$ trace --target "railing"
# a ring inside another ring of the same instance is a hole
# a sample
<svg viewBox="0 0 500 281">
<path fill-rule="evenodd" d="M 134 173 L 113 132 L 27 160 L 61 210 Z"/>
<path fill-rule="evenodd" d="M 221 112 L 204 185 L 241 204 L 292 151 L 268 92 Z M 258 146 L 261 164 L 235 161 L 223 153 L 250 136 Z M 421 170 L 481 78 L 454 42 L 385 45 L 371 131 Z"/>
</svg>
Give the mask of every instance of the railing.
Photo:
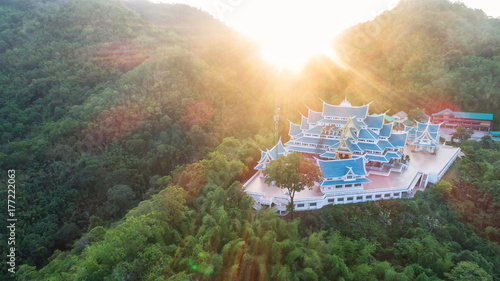
<svg viewBox="0 0 500 281">
<path fill-rule="evenodd" d="M 253 196 L 260 196 L 265 197 L 265 193 L 252 191 L 245 191 L 248 195 Z"/>
<path fill-rule="evenodd" d="M 461 150 L 459 147 L 453 156 L 445 166 L 441 170 L 438 174 L 438 178 L 439 180 L 453 163 L 456 159 Z"/>
<path fill-rule="evenodd" d="M 416 175 L 415 175 L 408 188 L 408 190 L 413 191 L 414 187 L 415 189 L 416 183 L 421 177 L 422 177 L 423 173 L 424 172 L 418 171 Z"/>
<path fill-rule="evenodd" d="M 243 184 L 244 189 L 250 182 L 251 182 L 259 175 L 260 171 L 256 173 L 250 178 L 250 179 Z"/>
</svg>

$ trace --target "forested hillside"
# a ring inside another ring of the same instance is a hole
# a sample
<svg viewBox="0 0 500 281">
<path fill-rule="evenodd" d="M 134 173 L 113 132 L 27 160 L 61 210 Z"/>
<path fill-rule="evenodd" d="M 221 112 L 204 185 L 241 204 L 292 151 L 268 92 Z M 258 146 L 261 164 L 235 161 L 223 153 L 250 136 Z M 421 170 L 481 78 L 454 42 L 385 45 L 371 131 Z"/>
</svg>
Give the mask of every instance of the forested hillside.
<svg viewBox="0 0 500 281">
<path fill-rule="evenodd" d="M 240 77 L 238 65 L 244 66 L 254 51 L 232 31 L 218 23 L 219 32 L 226 40 L 221 42 L 227 51 L 219 61 L 217 53 L 209 53 L 213 46 L 203 38 L 188 30 L 197 28 L 198 22 L 194 19 L 182 23 L 182 28 L 154 25 L 144 16 L 128 8 L 120 1 L 27 1 L 4 2 L 1 7 L 2 49 L 0 56 L 1 120 L 1 136 L 0 165 L 3 171 L 17 170 L 17 248 L 19 252 L 18 264 L 44 265 L 55 249 L 66 250 L 82 233 L 120 218 L 140 201 L 159 191 L 156 180 L 182 169 L 182 165 L 201 159 L 227 136 L 244 137 L 254 135 L 260 125 L 260 118 L 244 119 L 242 113 L 258 116 L 272 115 L 272 109 L 266 109 L 266 98 L 259 104 L 253 103 L 264 96 L 259 81 L 265 73 L 257 62 L 252 63 L 256 71 L 245 68 L 246 77 Z M 169 6 L 179 16 L 191 13 L 192 8 Z M 224 58 L 233 61 L 231 66 L 223 64 Z M 208 64 L 202 57 L 209 57 L 215 63 Z M 5 196 L 1 205 L 8 206 Z M 246 161 L 253 161 L 251 153 Z M 0 215 L 5 220 L 5 212 Z"/>
<path fill-rule="evenodd" d="M 315 58 L 300 75 L 279 75 L 259 59 L 256 45 L 201 11 L 181 5 L 159 5 L 142 1 L 94 0 L 8 0 L 0 4 L 0 166 L 3 171 L 16 168 L 16 219 L 18 280 L 463 280 L 477 275 L 487 280 L 500 280 L 500 210 L 499 145 L 486 138 L 481 142 L 463 142 L 462 147 L 469 157 L 452 167 L 449 177 L 412 200 L 394 200 L 334 206 L 312 213 L 303 213 L 292 222 L 269 211 L 253 212 L 251 199 L 242 190 L 240 182 L 251 176 L 261 148 L 273 146 L 272 125 L 275 97 L 282 109 L 281 130 L 289 128 L 286 117 L 324 100 L 338 101 L 346 95 L 355 104 L 376 100 L 370 109 L 376 112 L 420 107 L 431 111 L 446 107 L 497 113 L 500 102 L 500 37 L 499 20 L 487 18 L 484 14 L 444 0 L 404 0 L 393 10 L 343 33 L 336 45 L 345 63 L 341 67 L 327 58 Z M 3 266 L 0 279 L 12 277 Z M 0 212 L 0 220 L 6 221 L 6 212 Z M 7 206 L 5 197 L 0 198 L 1 206 Z M 3 228 L 0 240 L 7 241 Z"/>
</svg>

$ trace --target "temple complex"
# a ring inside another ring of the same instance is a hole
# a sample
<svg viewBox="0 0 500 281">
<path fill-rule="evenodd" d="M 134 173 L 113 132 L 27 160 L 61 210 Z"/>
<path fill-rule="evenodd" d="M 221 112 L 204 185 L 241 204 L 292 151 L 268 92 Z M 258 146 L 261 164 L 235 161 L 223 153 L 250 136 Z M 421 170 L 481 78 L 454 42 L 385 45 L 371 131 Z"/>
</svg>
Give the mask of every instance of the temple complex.
<svg viewBox="0 0 500 281">
<path fill-rule="evenodd" d="M 346 99 L 339 105 L 333 105 L 323 102 L 322 112 L 309 109 L 307 116 L 302 116 L 300 124 L 289 123 L 289 141 L 283 144 L 281 138 L 271 150 L 261 151 L 261 158 L 255 168 L 257 172 L 244 186 L 247 193 L 255 199 L 255 209 L 265 206 L 274 207 L 281 213 L 285 212 L 290 197 L 277 187 L 265 185 L 263 172 L 270 163 L 281 156 L 294 152 L 303 154 L 317 163 L 323 175 L 323 180 L 297 194 L 295 198 L 295 210 L 305 210 L 316 209 L 328 204 L 350 203 L 392 198 L 401 198 L 410 197 L 416 188 L 423 188 L 429 180 L 433 183 L 440 178 L 458 155 L 459 149 L 449 148 L 441 153 L 438 130 L 440 124 L 418 123 L 416 127 L 406 127 L 401 131 L 393 130 L 394 122 L 386 123 L 385 113 L 369 115 L 369 104 L 354 107 Z M 427 170 L 416 165 L 424 165 L 429 159 L 423 159 L 423 163 L 418 163 L 422 157 L 418 156 L 413 164 L 411 154 L 420 153 L 423 158 L 436 159 L 435 170 Z M 447 155 L 441 159 L 439 155 Z"/>
</svg>

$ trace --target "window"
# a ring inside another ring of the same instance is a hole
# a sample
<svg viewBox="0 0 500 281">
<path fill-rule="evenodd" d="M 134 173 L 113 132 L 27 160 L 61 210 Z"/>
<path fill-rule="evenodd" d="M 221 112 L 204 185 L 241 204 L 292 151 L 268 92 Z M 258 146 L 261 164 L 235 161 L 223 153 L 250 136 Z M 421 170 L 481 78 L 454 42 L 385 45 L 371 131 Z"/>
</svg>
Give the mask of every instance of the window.
<svg viewBox="0 0 500 281">
<path fill-rule="evenodd" d="M 342 188 L 344 186 L 342 185 L 337 185 L 334 187 L 338 188 Z"/>
<path fill-rule="evenodd" d="M 346 188 L 348 188 L 352 187 L 352 184 L 349 184 L 345 185 Z"/>
<path fill-rule="evenodd" d="M 343 202 L 344 200 L 344 198 L 338 198 L 337 202 L 338 201 L 339 202 Z"/>
<path fill-rule="evenodd" d="M 359 196 L 355 199 L 358 200 L 362 200 L 363 198 L 363 196 Z"/>
<path fill-rule="evenodd" d="M 384 196 L 385 198 L 389 198 L 390 196 L 390 194 L 385 194 Z"/>
<path fill-rule="evenodd" d="M 297 204 L 297 207 L 300 208 L 306 206 L 303 204 Z"/>
<path fill-rule="evenodd" d="M 332 199 L 328 199 L 328 203 L 334 203 L 335 199 L 333 197 Z"/>
<path fill-rule="evenodd" d="M 396 197 L 399 197 L 399 193 L 394 193 L 395 198 Z"/>
<path fill-rule="evenodd" d="M 381 198 L 381 196 L 382 195 L 379 194 L 375 195 L 375 198 Z"/>
<path fill-rule="evenodd" d="M 318 204 L 316 203 L 310 203 L 309 205 L 310 207 L 314 207 Z"/>
<path fill-rule="evenodd" d="M 356 187 L 360 187 L 362 185 L 359 183 L 354 185 Z"/>
<path fill-rule="evenodd" d="M 347 201 L 352 201 L 353 199 L 353 197 L 347 197 Z"/>
<path fill-rule="evenodd" d="M 366 199 L 372 199 L 372 195 L 368 195 L 367 194 Z"/>
</svg>

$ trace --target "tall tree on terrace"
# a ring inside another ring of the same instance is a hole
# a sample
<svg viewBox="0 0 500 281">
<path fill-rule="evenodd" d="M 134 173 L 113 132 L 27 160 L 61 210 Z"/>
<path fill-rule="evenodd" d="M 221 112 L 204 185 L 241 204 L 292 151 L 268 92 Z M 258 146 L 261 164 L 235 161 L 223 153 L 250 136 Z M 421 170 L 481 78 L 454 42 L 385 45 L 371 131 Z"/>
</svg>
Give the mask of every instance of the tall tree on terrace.
<svg viewBox="0 0 500 281">
<path fill-rule="evenodd" d="M 278 188 L 287 190 L 290 197 L 290 201 L 287 208 L 291 213 L 292 221 L 294 218 L 294 198 L 296 193 L 304 190 L 307 186 L 310 190 L 314 186 L 315 182 L 319 182 L 323 177 L 319 167 L 310 159 L 305 158 L 303 154 L 295 153 L 288 154 L 290 155 L 280 157 L 276 160 L 271 162 L 264 172 L 266 184 L 275 184 Z"/>
</svg>

